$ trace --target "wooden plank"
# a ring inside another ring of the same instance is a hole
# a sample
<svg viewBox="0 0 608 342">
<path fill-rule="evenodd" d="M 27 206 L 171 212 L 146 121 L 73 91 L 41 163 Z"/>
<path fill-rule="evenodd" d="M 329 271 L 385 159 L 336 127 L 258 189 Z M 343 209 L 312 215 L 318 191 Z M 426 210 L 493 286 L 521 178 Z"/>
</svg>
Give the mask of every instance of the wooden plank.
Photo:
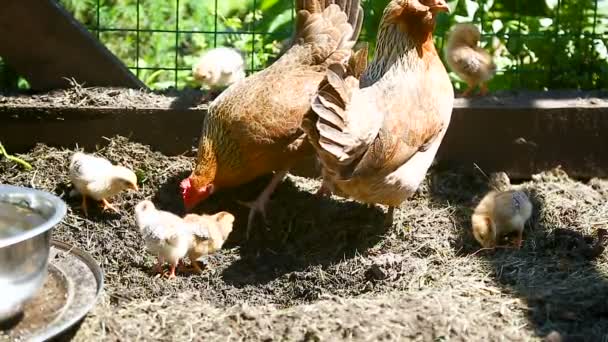
<svg viewBox="0 0 608 342">
<path fill-rule="evenodd" d="M 521 104 L 514 106 L 469 106 L 461 104 L 455 107 L 450 126 L 437 156 L 438 161 L 445 163 L 454 163 L 468 165 L 476 164 L 486 172 L 506 171 L 512 179 L 527 178 L 538 172 L 560 166 L 571 176 L 581 178 L 608 177 L 608 135 L 603 133 L 608 129 L 608 102 L 598 105 L 571 106 L 563 101 L 538 102 L 535 106 L 526 106 Z"/>
<path fill-rule="evenodd" d="M 55 0 L 3 0 L 0 12 L 0 56 L 28 80 L 33 90 L 46 90 L 69 87 L 69 82 L 64 78 L 73 78 L 80 84 L 84 83 L 88 86 L 116 86 L 132 88 L 145 88 L 144 84 L 135 77 L 121 61 L 96 39 Z"/>
<path fill-rule="evenodd" d="M 187 152 L 197 143 L 206 111 L 200 110 L 120 108 L 100 108 L 86 107 L 82 108 L 66 107 L 49 108 L 33 107 L 10 108 L 0 106 L 0 140 L 10 152 L 27 151 L 39 142 L 58 147 L 68 147 L 72 148 L 77 145 L 89 150 L 94 150 L 97 145 L 101 146 L 105 144 L 103 137 L 118 135 L 129 137 L 134 141 L 149 145 L 154 149 L 169 155 L 175 155 Z"/>
<path fill-rule="evenodd" d="M 601 94 L 602 98 L 579 99 L 575 96 L 560 99 L 544 98 L 537 96 L 493 97 L 472 102 L 460 99 L 456 101 L 452 121 L 438 155 L 439 162 L 469 165 L 476 163 L 486 171 L 505 171 L 513 178 L 529 178 L 532 174 L 561 165 L 571 176 L 582 178 L 608 177 L 608 120 L 608 96 Z M 151 109 L 48 107 L 11 107 L 7 99 L 3 105 L 0 97 L 0 139 L 11 152 L 22 152 L 32 148 L 37 141 L 54 146 L 73 147 L 76 143 L 88 149 L 104 143 L 103 136 L 109 137 L 118 134 L 128 136 L 135 141 L 150 145 L 156 150 L 171 155 L 187 152 L 196 146 L 205 113 L 204 109 L 157 108 Z M 298 175 L 314 175 L 314 164 L 311 158 L 298 168 Z"/>
</svg>

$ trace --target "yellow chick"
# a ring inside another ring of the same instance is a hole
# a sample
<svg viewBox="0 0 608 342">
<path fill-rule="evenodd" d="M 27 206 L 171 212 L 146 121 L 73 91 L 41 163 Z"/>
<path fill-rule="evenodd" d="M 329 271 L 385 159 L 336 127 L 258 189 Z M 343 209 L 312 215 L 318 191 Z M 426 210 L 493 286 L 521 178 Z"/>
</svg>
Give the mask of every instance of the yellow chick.
<svg viewBox="0 0 608 342">
<path fill-rule="evenodd" d="M 486 83 L 496 74 L 496 66 L 491 55 L 485 50 L 478 46 L 481 34 L 479 30 L 475 25 L 468 23 L 456 24 L 448 35 L 445 51 L 447 63 L 452 70 L 463 80 L 467 83 L 468 87 L 463 93 L 463 96 L 469 96 L 476 86 L 480 85 L 480 95 L 485 95 L 488 91 Z"/>
<path fill-rule="evenodd" d="M 77 192 L 82 195 L 82 207 L 84 212 L 88 217 L 86 198 L 90 197 L 97 201 L 102 201 L 104 210 L 111 209 L 118 213 L 119 211 L 109 203 L 108 199 L 114 196 L 124 190 L 129 189 L 138 190 L 137 178 L 134 172 L 126 167 L 114 165 L 104 158 L 98 157 L 80 152 L 77 152 L 72 156 L 69 168 L 69 177 Z"/>
<path fill-rule="evenodd" d="M 162 267 L 165 262 L 169 262 L 170 266 L 169 279 L 175 278 L 175 270 L 180 260 L 186 256 L 193 240 L 193 231 L 196 227 L 188 223 L 180 217 L 169 212 L 158 210 L 152 202 L 148 200 L 144 200 L 135 206 L 135 220 L 143 236 L 147 249 L 153 254 L 157 256 L 157 263 L 154 270 L 156 274 L 162 274 Z"/>
<path fill-rule="evenodd" d="M 527 221 L 531 216 L 533 208 L 532 204 L 526 194 L 522 191 L 510 190 L 508 191 L 491 191 L 482 199 L 476 208 L 471 218 L 473 235 L 478 242 L 485 248 L 494 248 L 502 238 L 515 231 L 517 235 L 515 242 L 517 248 L 521 248 L 524 226 Z"/>
<path fill-rule="evenodd" d="M 219 47 L 207 51 L 199 60 L 193 68 L 193 78 L 203 86 L 208 88 L 213 91 L 218 91 L 229 86 L 234 83 L 243 79 L 246 77 L 245 70 L 245 62 L 241 53 L 234 49 L 225 47 Z"/>
<path fill-rule="evenodd" d="M 193 235 L 193 239 L 188 252 L 188 256 L 195 271 L 201 274 L 202 270 L 197 262 L 200 257 L 214 253 L 221 249 L 224 243 L 232 231 L 235 218 L 232 214 L 224 211 L 211 215 L 203 215 L 189 214 L 184 217 L 185 221 L 197 225 Z"/>
</svg>

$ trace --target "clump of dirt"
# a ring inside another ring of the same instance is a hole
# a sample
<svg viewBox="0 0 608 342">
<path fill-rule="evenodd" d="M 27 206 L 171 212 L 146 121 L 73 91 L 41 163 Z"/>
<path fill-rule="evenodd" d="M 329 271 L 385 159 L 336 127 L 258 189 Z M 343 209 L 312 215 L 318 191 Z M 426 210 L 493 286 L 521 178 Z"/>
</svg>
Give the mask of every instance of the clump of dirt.
<svg viewBox="0 0 608 342">
<path fill-rule="evenodd" d="M 91 210 L 88 218 L 83 217 L 79 198 L 71 198 L 67 169 L 71 152 L 39 145 L 22 157 L 35 167 L 27 172 L 4 160 L 0 160 L 0 182 L 44 189 L 62 197 L 69 205 L 67 218 L 54 230 L 54 238 L 76 245 L 92 254 L 105 270 L 106 286 L 102 299 L 77 332 L 76 340 L 108 339 L 179 340 L 186 339 L 309 340 L 332 339 L 449 340 L 537 339 L 554 331 L 564 337 L 598 339 L 608 330 L 608 267 L 606 255 L 578 253 L 579 248 L 561 242 L 560 229 L 565 229 L 592 246 L 598 229 L 608 226 L 607 187 L 600 181 L 581 182 L 573 180 L 560 170 L 544 173 L 527 182 L 513 185 L 527 191 L 536 208 L 526 232 L 522 250 L 481 251 L 469 232 L 471 209 L 489 189 L 488 180 L 475 169 L 433 169 L 417 194 L 396 212 L 394 228 L 383 228 L 384 208 L 371 208 L 336 197 L 320 199 L 313 195 L 320 184 L 318 180 L 290 176 L 277 190 L 268 209 L 268 223 L 258 222 L 250 240 L 243 240 L 248 211 L 235 200 L 250 200 L 261 190 L 269 178 L 212 196 L 199 210 L 205 212 L 232 211 L 237 218 L 234 231 L 223 250 L 207 259 L 214 269 L 201 275 L 179 275 L 176 280 L 155 279 L 149 272 L 155 261 L 146 251 L 133 218 L 133 207 L 142 199 L 152 199 L 159 207 L 183 215 L 177 183 L 190 172 L 193 160 L 187 157 L 168 157 L 118 136 L 96 153 L 137 171 L 141 192 L 125 192 L 113 199 L 121 214 Z"/>
</svg>

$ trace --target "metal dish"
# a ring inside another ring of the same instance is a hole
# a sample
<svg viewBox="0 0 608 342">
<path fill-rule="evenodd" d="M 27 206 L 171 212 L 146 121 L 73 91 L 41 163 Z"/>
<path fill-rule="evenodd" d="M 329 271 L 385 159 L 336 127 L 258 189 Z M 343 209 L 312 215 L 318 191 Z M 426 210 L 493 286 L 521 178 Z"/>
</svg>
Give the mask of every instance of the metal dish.
<svg viewBox="0 0 608 342">
<path fill-rule="evenodd" d="M 18 232 L 4 237 L 0 237 L 0 294 L 0 322 L 13 318 L 21 312 L 24 304 L 36 294 L 45 281 L 47 275 L 48 259 L 52 229 L 61 221 L 66 214 L 66 204 L 59 198 L 49 193 L 29 188 L 6 185 L 0 185 L 0 202 L 5 218 L 9 220 L 3 231 L 8 233 L 13 227 L 20 226 L 12 223 L 19 216 L 36 218 L 30 222 L 29 226 Z"/>
<path fill-rule="evenodd" d="M 99 266 L 89 254 L 65 243 L 53 240 L 51 244 L 49 260 L 49 275 L 44 285 L 37 295 L 24 307 L 23 314 L 9 327 L 0 327 L 0 340 L 6 336 L 11 340 L 43 341 L 59 336 L 83 319 L 96 303 L 103 287 L 103 273 Z"/>
</svg>

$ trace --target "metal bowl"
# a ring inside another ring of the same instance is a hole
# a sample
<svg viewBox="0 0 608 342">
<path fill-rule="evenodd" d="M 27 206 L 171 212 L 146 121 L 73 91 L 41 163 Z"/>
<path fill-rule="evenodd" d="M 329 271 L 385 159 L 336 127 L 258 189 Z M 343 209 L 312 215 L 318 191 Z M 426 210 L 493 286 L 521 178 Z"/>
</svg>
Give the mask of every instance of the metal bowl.
<svg viewBox="0 0 608 342">
<path fill-rule="evenodd" d="M 0 322 L 13 318 L 22 312 L 24 303 L 33 297 L 41 287 L 46 279 L 50 246 L 51 231 L 66 215 L 66 204 L 59 198 L 49 193 L 29 188 L 5 185 L 0 185 L 0 203 L 13 205 L 28 209 L 39 215 L 42 222 L 17 234 L 4 238 L 0 237 Z"/>
</svg>

